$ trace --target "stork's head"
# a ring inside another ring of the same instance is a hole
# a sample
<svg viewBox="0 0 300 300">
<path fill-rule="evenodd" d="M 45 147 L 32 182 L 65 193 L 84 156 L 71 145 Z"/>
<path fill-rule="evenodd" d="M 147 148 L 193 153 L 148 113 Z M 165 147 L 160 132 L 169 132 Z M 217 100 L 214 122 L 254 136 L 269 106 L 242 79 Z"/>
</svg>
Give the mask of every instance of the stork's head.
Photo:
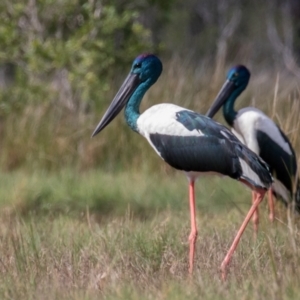
<svg viewBox="0 0 300 300">
<path fill-rule="evenodd" d="M 245 88 L 247 85 L 249 81 L 250 77 L 250 72 L 245 66 L 241 65 L 237 65 L 229 70 L 227 74 L 227 80 L 234 83 L 236 87 L 240 87 L 242 86 Z"/>
<path fill-rule="evenodd" d="M 245 66 L 241 65 L 237 65 L 229 70 L 227 74 L 226 81 L 219 92 L 215 100 L 210 108 L 206 114 L 206 116 L 212 118 L 226 101 L 231 99 L 233 102 L 246 87 L 249 81 L 250 77 L 250 72 Z"/>
<path fill-rule="evenodd" d="M 144 85 L 139 90 L 144 93 L 150 86 L 154 84 L 160 75 L 162 71 L 162 64 L 158 57 L 152 54 L 141 54 L 134 60 L 130 72 L 120 88 L 101 120 L 94 131 L 92 135 L 93 137 L 97 134 L 107 126 L 119 113 L 122 109 L 127 103 L 139 86 Z"/>
<path fill-rule="evenodd" d="M 133 62 L 131 70 L 131 74 L 136 75 L 139 77 L 140 82 L 144 82 L 148 80 L 153 84 L 154 84 L 160 75 L 162 71 L 162 64 L 159 58 L 156 56 L 152 54 L 142 54 L 135 58 Z"/>
</svg>

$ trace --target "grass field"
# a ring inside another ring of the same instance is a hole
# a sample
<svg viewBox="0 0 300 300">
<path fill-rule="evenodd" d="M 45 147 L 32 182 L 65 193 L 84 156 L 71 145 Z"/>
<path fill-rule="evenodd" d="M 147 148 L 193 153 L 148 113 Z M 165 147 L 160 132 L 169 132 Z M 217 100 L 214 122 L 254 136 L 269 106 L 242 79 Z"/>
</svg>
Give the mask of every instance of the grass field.
<svg viewBox="0 0 300 300">
<path fill-rule="evenodd" d="M 0 174 L 1 219 L 0 224 L 0 299 L 297 299 L 300 292 L 300 253 L 299 220 L 294 220 L 278 202 L 276 207 L 277 219 L 274 224 L 269 224 L 266 203 L 262 205 L 260 211 L 261 221 L 258 239 L 254 241 L 251 226 L 247 229 L 233 258 L 227 282 L 221 283 L 219 267 L 237 229 L 250 205 L 250 192 L 240 184 L 229 179 L 216 177 L 200 178 L 196 186 L 199 237 L 197 242 L 196 267 L 192 281 L 188 277 L 188 249 L 189 217 L 187 181 L 182 174 L 155 174 L 126 172 L 110 174 L 93 171 L 79 173 L 72 170 L 64 170 L 59 173 L 35 172 L 16 172 Z"/>
</svg>

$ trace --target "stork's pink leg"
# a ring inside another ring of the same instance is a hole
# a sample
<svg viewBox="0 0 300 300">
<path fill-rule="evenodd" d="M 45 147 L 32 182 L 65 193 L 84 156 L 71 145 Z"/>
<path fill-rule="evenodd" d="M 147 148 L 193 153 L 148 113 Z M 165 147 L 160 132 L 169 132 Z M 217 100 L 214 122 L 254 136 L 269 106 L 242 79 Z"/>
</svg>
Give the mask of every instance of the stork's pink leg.
<svg viewBox="0 0 300 300">
<path fill-rule="evenodd" d="M 269 213 L 269 218 L 272 223 L 274 220 L 274 201 L 272 189 L 270 188 L 268 191 L 268 197 Z"/>
<path fill-rule="evenodd" d="M 195 201 L 194 184 L 194 180 L 190 179 L 189 186 L 189 200 L 190 206 L 191 226 L 191 231 L 189 237 L 190 248 L 189 259 L 189 273 L 192 274 L 193 272 L 193 268 L 195 252 L 195 247 L 197 236 L 196 220 Z"/>
<path fill-rule="evenodd" d="M 263 199 L 265 194 L 265 191 L 258 191 L 260 192 L 256 192 L 256 198 L 244 220 L 228 252 L 221 265 L 222 279 L 225 280 L 226 278 L 226 268 L 228 265 L 235 250 L 246 227 L 256 210 L 259 205 Z"/>
<path fill-rule="evenodd" d="M 257 207 L 253 214 L 252 221 L 253 221 L 254 233 L 254 237 L 256 238 L 258 230 L 259 218 L 259 212 L 258 207 Z M 257 193 L 254 191 L 252 191 L 252 205 L 254 204 L 257 198 Z"/>
</svg>

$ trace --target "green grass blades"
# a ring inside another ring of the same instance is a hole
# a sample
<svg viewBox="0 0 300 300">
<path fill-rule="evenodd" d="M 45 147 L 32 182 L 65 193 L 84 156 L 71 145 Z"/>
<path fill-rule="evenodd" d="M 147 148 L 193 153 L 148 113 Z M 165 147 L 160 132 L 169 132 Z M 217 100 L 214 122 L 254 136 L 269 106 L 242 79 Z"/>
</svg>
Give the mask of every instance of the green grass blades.
<svg viewBox="0 0 300 300">
<path fill-rule="evenodd" d="M 0 299 L 234 299 L 295 299 L 300 291 L 300 272 L 298 266 L 300 262 L 300 242 L 298 222 L 288 215 L 280 203 L 276 203 L 276 220 L 274 224 L 269 223 L 266 203 L 262 205 L 260 211 L 261 221 L 258 239 L 254 241 L 251 223 L 245 233 L 231 263 L 227 283 L 221 283 L 219 268 L 228 248 L 250 205 L 251 192 L 238 183 L 225 178 L 211 177 L 200 178 L 196 184 L 198 235 L 194 276 L 191 280 L 188 276 L 188 237 L 190 228 L 187 180 L 180 174 L 164 176 L 145 173 L 122 173 L 108 174 L 97 171 L 78 173 L 73 170 L 64 170 L 59 173 L 31 172 L 0 173 L 0 206 L 1 210 L 0 233 Z"/>
</svg>

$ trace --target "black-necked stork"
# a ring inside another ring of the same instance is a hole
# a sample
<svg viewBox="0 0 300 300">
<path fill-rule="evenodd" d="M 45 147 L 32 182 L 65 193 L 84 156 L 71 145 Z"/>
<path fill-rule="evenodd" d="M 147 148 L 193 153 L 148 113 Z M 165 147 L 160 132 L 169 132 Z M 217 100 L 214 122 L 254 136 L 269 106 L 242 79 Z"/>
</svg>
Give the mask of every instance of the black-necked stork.
<svg viewBox="0 0 300 300">
<path fill-rule="evenodd" d="M 243 183 L 257 192 L 257 197 L 248 213 L 229 250 L 221 266 L 223 277 L 225 277 L 226 268 L 243 232 L 257 207 L 262 200 L 266 191 L 272 183 L 272 177 L 265 162 L 240 142 L 227 128 L 205 116 L 172 104 L 160 104 L 153 106 L 140 115 L 139 107 L 145 92 L 156 82 L 162 71 L 162 64 L 157 56 L 150 54 L 142 54 L 135 59 L 129 74 L 91 136 L 95 136 L 109 124 L 125 106 L 125 118 L 127 123 L 132 130 L 144 136 L 159 156 L 174 168 L 185 172 L 189 180 L 189 197 L 191 220 L 191 231 L 189 237 L 190 248 L 189 261 L 189 273 L 193 271 L 195 244 L 197 236 L 194 189 L 195 179 L 202 173 L 212 173 L 226 175 Z"/>
<path fill-rule="evenodd" d="M 268 196 L 270 213 L 269 217 L 272 222 L 274 218 L 273 192 L 276 197 L 283 200 L 286 205 L 293 202 L 296 210 L 300 213 L 300 185 L 298 175 L 297 162 L 295 152 L 290 142 L 287 137 L 279 127 L 267 116 L 261 111 L 252 107 L 247 107 L 235 112 L 234 105 L 235 101 L 242 91 L 246 88 L 250 78 L 250 72 L 244 65 L 239 65 L 230 69 L 227 75 L 227 79 L 206 115 L 212 118 L 223 104 L 223 114 L 226 121 L 232 128 L 233 133 L 249 148 L 267 162 L 275 179 L 271 189 L 269 191 Z M 258 209 L 254 215 L 254 227 L 257 231 L 258 223 Z"/>
</svg>

